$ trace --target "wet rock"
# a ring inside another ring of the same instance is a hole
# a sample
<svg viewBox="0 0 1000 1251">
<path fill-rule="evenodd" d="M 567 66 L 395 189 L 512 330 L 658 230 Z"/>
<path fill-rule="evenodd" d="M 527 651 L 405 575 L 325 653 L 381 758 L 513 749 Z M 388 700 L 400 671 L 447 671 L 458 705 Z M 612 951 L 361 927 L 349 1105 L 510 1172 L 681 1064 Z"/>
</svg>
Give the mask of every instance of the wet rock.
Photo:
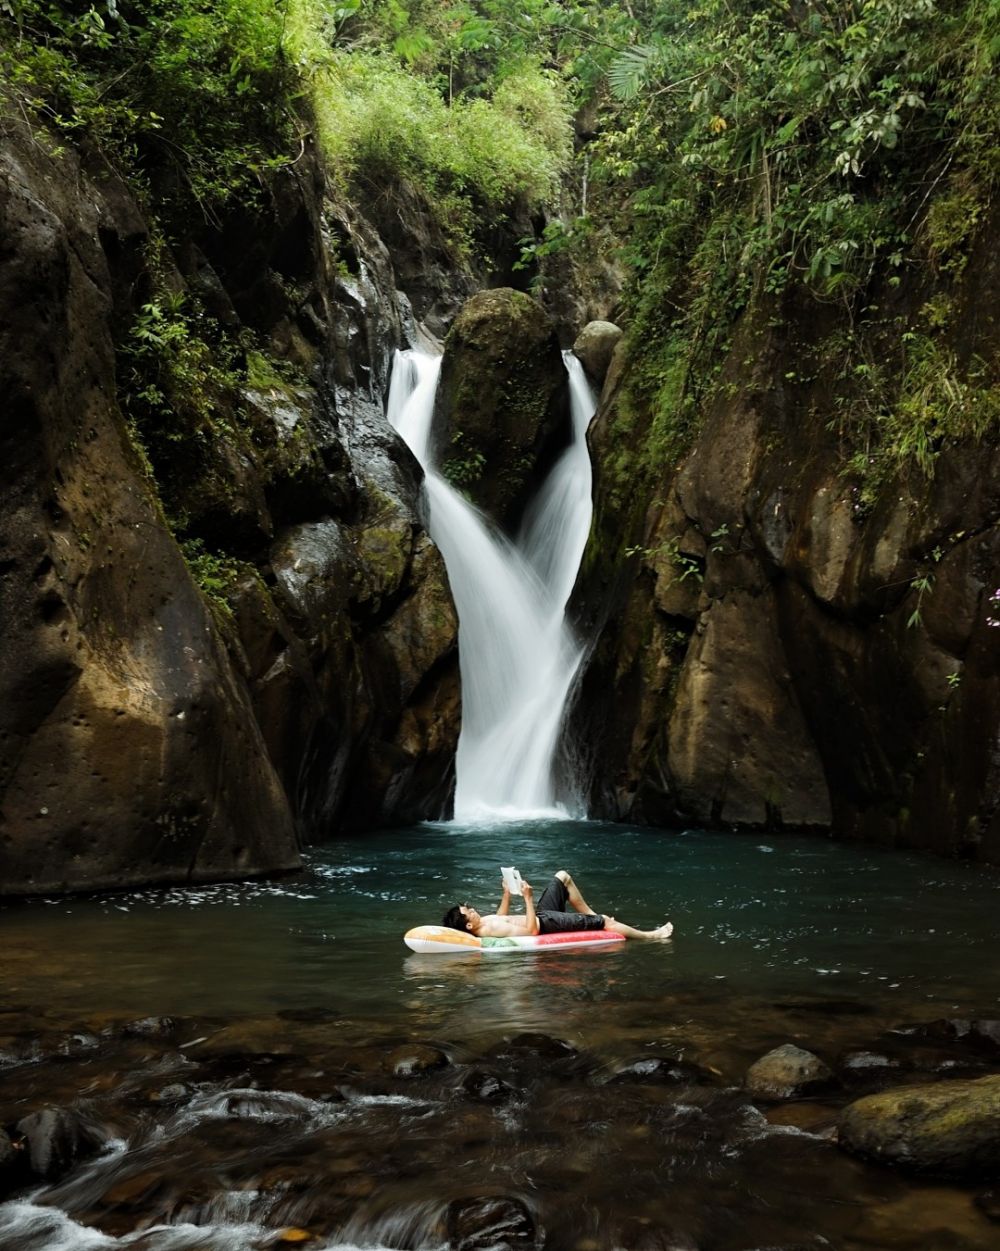
<svg viewBox="0 0 1000 1251">
<path fill-rule="evenodd" d="M 932 1085 L 912 1086 L 868 1096 L 849 1105 L 841 1114 L 839 1125 L 840 1146 L 855 1154 L 932 1177 L 962 1179 L 990 1175 L 1000 1168 L 1000 1077 L 994 1076 L 971 1081 L 954 1081 Z"/>
<path fill-rule="evenodd" d="M 585 326 L 573 344 L 573 352 L 580 360 L 592 384 L 599 391 L 605 380 L 613 353 L 623 334 L 622 330 L 613 323 L 605 321 L 592 321 Z"/>
<path fill-rule="evenodd" d="M 753 1097 L 765 1099 L 788 1099 L 823 1090 L 833 1084 L 834 1076 L 829 1067 L 814 1054 L 792 1044 L 785 1044 L 774 1049 L 759 1060 L 748 1070 L 744 1082 L 745 1089 Z"/>
<path fill-rule="evenodd" d="M 532 492 L 560 451 L 568 444 L 570 434 L 567 378 L 554 325 L 540 305 L 523 293 L 501 287 L 479 293 L 465 304 L 447 336 L 435 407 L 434 426 L 435 456 L 443 474 L 468 494 L 472 501 L 508 530 L 515 530 Z"/>
<path fill-rule="evenodd" d="M 451 1062 L 446 1053 L 438 1048 L 432 1046 L 419 1044 L 396 1048 L 385 1057 L 383 1067 L 394 1076 L 403 1078 L 418 1077 L 447 1067 Z"/>
<path fill-rule="evenodd" d="M 579 1056 L 577 1050 L 569 1043 L 542 1033 L 526 1032 L 515 1036 L 509 1040 L 497 1044 L 486 1054 L 492 1058 L 502 1058 L 551 1061 L 570 1060 Z"/>
<path fill-rule="evenodd" d="M 837 1071 L 842 1080 L 852 1083 L 862 1083 L 877 1082 L 890 1079 L 893 1075 L 903 1070 L 903 1064 L 899 1058 L 882 1052 L 865 1050 L 853 1050 L 845 1053 L 840 1059 L 837 1065 Z"/>
<path fill-rule="evenodd" d="M 5 1131 L 0 1127 L 0 1187 L 2 1187 L 4 1174 L 9 1174 L 15 1166 L 19 1157 L 18 1151 Z"/>
<path fill-rule="evenodd" d="M 24 1136 L 31 1171 L 40 1177 L 51 1180 L 61 1177 L 79 1160 L 94 1154 L 102 1147 L 107 1136 L 84 1117 L 73 1110 L 60 1108 L 46 1108 L 21 1119 L 16 1125 L 17 1132 Z"/>
<path fill-rule="evenodd" d="M 512 1248 L 533 1246 L 535 1238 L 535 1223 L 530 1211 L 521 1199 L 505 1196 L 492 1196 L 455 1200 L 448 1206 L 445 1223 L 450 1251 L 484 1251 L 488 1248 Z"/>
<path fill-rule="evenodd" d="M 480 1102 L 493 1105 L 507 1103 L 518 1094 L 514 1087 L 492 1074 L 474 1068 L 462 1079 L 461 1088 L 468 1097 Z"/>
<path fill-rule="evenodd" d="M 152 1039 L 153 1038 L 168 1038 L 173 1036 L 177 1029 L 177 1023 L 175 1019 L 170 1017 L 147 1017 L 129 1022 L 122 1027 L 122 1034 L 127 1037 Z"/>
<path fill-rule="evenodd" d="M 174 1107 L 186 1103 L 192 1096 L 194 1089 L 182 1083 L 173 1083 L 153 1093 L 151 1099 L 155 1102 L 166 1107 Z"/>
<path fill-rule="evenodd" d="M 672 1228 L 665 1228 L 648 1222 L 632 1221 L 627 1224 L 615 1241 L 614 1246 L 626 1247 L 631 1251 L 699 1251 L 699 1246 L 696 1240 L 685 1231 Z M 598 1247 L 604 1244 L 594 1243 Z"/>
<path fill-rule="evenodd" d="M 309 1007 L 303 1008 L 280 1009 L 276 1014 L 279 1019 L 302 1024 L 323 1024 L 338 1020 L 340 1015 L 334 1010 L 324 1007 Z"/>
<path fill-rule="evenodd" d="M 618 1070 L 609 1080 L 609 1084 L 655 1084 L 678 1085 L 709 1084 L 714 1080 L 714 1076 L 710 1071 L 692 1063 L 666 1057 L 651 1056 L 638 1059 Z"/>
<path fill-rule="evenodd" d="M 66 1058 L 74 1058 L 82 1054 L 96 1050 L 100 1045 L 100 1040 L 96 1035 L 81 1031 L 69 1035 L 61 1041 L 58 1047 L 58 1054 Z"/>
<path fill-rule="evenodd" d="M 911 1043 L 956 1043 L 969 1050 L 987 1056 L 1000 1055 L 1000 1021 L 984 1019 L 941 1018 L 936 1020 L 902 1025 L 890 1032 L 894 1035 Z"/>
<path fill-rule="evenodd" d="M 149 1169 L 118 1180 L 103 1193 L 99 1201 L 103 1209 L 133 1212 L 142 1210 L 156 1194 L 163 1192 L 167 1186 L 167 1181 L 162 1172 L 156 1169 Z"/>
<path fill-rule="evenodd" d="M 1000 1191 L 994 1189 L 977 1194 L 974 1199 L 975 1206 L 991 1221 L 1000 1224 Z"/>
</svg>

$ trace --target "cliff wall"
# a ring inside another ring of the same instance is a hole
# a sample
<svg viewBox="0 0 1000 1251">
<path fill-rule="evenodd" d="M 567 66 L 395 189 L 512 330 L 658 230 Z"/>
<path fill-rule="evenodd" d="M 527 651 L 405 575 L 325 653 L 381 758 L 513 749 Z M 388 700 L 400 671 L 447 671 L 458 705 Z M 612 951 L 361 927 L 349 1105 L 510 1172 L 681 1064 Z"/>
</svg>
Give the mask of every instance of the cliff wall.
<svg viewBox="0 0 1000 1251">
<path fill-rule="evenodd" d="M 0 153 L 0 390 L 3 394 L 0 519 L 0 586 L 4 640 L 0 662 L 0 893 L 88 889 L 157 881 L 198 880 L 294 868 L 302 841 L 340 829 L 436 815 L 447 805 L 458 722 L 456 623 L 444 568 L 420 521 L 420 470 L 381 416 L 393 350 L 418 333 L 380 238 L 356 213 L 333 202 L 313 151 L 276 176 L 261 202 L 159 240 L 124 186 L 96 161 L 88 164 L 9 110 Z M 439 276 L 438 304 L 458 304 L 472 280 L 463 273 Z"/>
<path fill-rule="evenodd" d="M 870 295 L 865 356 L 852 355 L 849 374 L 883 368 L 907 403 L 923 403 L 924 454 L 873 482 L 879 424 L 892 420 L 892 404 L 879 408 L 869 457 L 857 434 L 865 394 L 844 385 L 845 310 L 792 291 L 781 300 L 760 298 L 744 313 L 688 446 L 677 457 L 656 454 L 656 412 L 636 408 L 628 393 L 631 349 L 619 346 L 591 434 L 598 510 L 578 605 L 595 645 L 578 714 L 592 763 L 594 815 L 669 824 L 717 824 L 763 829 L 802 828 L 996 861 L 1000 858 L 1000 780 L 997 604 L 1000 581 L 1000 466 L 993 434 L 1000 355 L 994 222 L 984 223 L 962 264 L 885 286 Z M 946 415 L 955 404 L 982 437 L 951 438 Z"/>
</svg>

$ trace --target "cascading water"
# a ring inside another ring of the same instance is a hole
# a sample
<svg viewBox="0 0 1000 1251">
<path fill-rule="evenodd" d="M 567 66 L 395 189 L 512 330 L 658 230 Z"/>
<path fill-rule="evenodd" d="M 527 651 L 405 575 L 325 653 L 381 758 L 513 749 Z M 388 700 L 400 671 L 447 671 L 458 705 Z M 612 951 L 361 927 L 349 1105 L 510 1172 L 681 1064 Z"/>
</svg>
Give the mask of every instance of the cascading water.
<svg viewBox="0 0 1000 1251">
<path fill-rule="evenodd" d="M 471 822 L 529 816 L 583 815 L 581 800 L 570 783 L 559 788 L 552 769 L 566 704 L 583 650 L 568 626 L 564 612 L 577 575 L 591 522 L 591 470 L 585 435 L 596 406 L 579 361 L 570 353 L 563 353 L 570 380 L 572 441 L 549 474 L 527 513 L 517 543 L 512 543 L 438 473 L 430 458 L 431 425 L 441 359 L 415 350 L 396 353 L 386 416 L 424 468 L 431 535 L 444 556 L 460 622 L 459 644 L 463 715 L 456 765 L 455 818 Z"/>
</svg>

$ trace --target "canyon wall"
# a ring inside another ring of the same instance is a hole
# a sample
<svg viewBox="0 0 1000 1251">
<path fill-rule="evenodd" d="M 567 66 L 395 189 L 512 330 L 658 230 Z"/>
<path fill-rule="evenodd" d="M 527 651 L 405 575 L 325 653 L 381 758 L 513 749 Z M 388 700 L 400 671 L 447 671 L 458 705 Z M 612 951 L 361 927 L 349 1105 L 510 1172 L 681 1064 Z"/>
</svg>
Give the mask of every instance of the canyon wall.
<svg viewBox="0 0 1000 1251">
<path fill-rule="evenodd" d="M 87 165 L 11 112 L 5 119 L 0 160 L 0 388 L 4 396 L 0 464 L 0 593 L 4 640 L 0 666 L 0 894 L 113 887 L 152 881 L 200 880 L 294 868 L 302 841 L 340 830 L 439 815 L 447 806 L 458 724 L 456 622 L 444 566 L 421 524 L 420 469 L 381 416 L 392 353 L 418 333 L 383 244 L 370 224 L 330 198 L 321 166 L 312 150 L 276 177 L 263 201 L 220 222 L 197 221 L 160 256 L 160 287 L 206 311 L 233 338 L 248 332 L 291 371 L 245 371 L 243 387 L 221 386 L 150 439 L 126 409 L 127 328 L 144 315 L 152 335 L 168 333 L 149 275 L 150 229 L 126 188 L 96 161 Z M 425 273 L 422 299 L 452 312 L 472 287 L 467 273 Z"/>
<path fill-rule="evenodd" d="M 628 402 L 629 346 L 617 348 L 591 435 L 596 477 L 595 529 L 577 599 L 581 624 L 595 644 L 578 707 L 578 727 L 588 750 L 594 815 L 662 824 L 801 829 L 1000 861 L 1000 687 L 997 670 L 1000 615 L 1000 463 L 989 431 L 1000 353 L 997 297 L 1000 268 L 986 221 L 962 266 L 887 285 L 870 299 L 884 329 L 871 332 L 872 357 L 892 369 L 904 345 L 918 340 L 941 366 L 927 373 L 925 402 L 980 404 L 986 433 L 982 441 L 952 439 L 931 421 L 925 468 L 914 462 L 866 491 L 850 411 L 833 400 L 839 389 L 831 345 L 844 327 L 843 311 L 797 293 L 758 301 L 742 318 L 689 445 L 675 457 L 652 455 L 655 415 Z"/>
</svg>

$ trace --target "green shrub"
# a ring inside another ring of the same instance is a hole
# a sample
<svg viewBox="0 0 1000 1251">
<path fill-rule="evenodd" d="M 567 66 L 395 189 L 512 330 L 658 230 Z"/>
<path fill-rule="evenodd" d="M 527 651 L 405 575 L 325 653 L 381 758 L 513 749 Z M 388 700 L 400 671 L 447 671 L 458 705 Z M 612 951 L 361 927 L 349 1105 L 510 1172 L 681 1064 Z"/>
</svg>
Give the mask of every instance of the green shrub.
<svg viewBox="0 0 1000 1251">
<path fill-rule="evenodd" d="M 459 99 L 449 106 L 431 82 L 408 71 L 389 55 L 363 52 L 339 52 L 314 70 L 313 105 L 324 154 L 345 187 L 352 182 L 373 182 L 389 187 L 402 179 L 420 188 L 446 228 L 462 237 L 477 211 L 486 210 L 494 221 L 519 204 L 533 209 L 552 201 L 557 195 L 560 177 L 571 156 L 570 108 L 567 93 L 557 79 L 530 66 L 502 81 L 492 99 Z"/>
</svg>

